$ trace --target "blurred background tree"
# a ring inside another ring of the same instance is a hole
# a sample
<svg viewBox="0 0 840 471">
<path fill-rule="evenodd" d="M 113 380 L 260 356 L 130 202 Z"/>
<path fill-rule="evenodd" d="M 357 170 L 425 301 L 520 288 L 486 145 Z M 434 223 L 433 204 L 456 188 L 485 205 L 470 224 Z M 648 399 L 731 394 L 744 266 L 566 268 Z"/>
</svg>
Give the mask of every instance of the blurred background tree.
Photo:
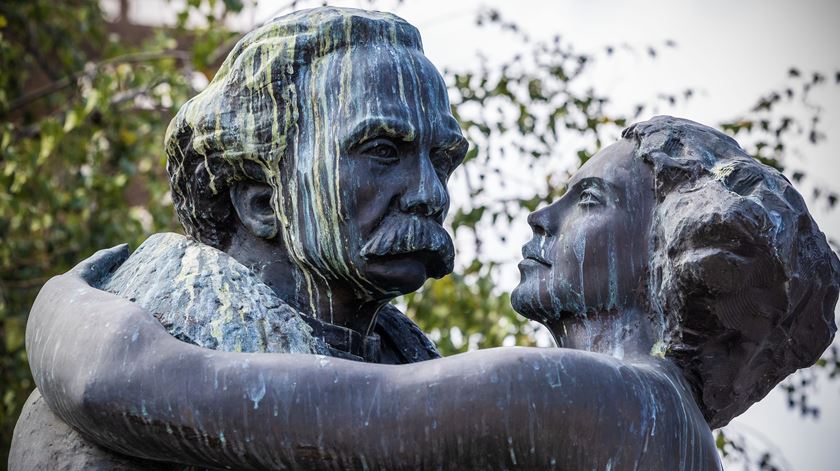
<svg viewBox="0 0 840 471">
<path fill-rule="evenodd" d="M 135 247 L 152 232 L 182 231 L 174 217 L 164 166 L 162 139 L 167 124 L 181 104 L 207 83 L 239 35 L 229 31 L 229 17 L 244 9 L 241 0 L 191 0 L 172 4 L 174 22 L 168 26 L 142 26 L 129 22 L 129 0 L 118 0 L 116 14 L 106 12 L 98 0 L 9 0 L 0 4 L 0 243 L 0 468 L 6 466 L 12 431 L 21 406 L 33 387 L 23 346 L 26 315 L 41 284 L 98 249 L 126 242 Z M 444 355 L 493 346 L 547 344 L 547 336 L 511 311 L 508 293 L 499 287 L 505 263 L 493 255 L 506 244 L 511 224 L 521 224 L 526 213 L 562 195 L 567 176 L 600 148 L 614 140 L 623 126 L 695 97 L 694 89 L 665 90 L 655 99 L 616 111 L 609 96 L 589 86 L 593 63 L 612 61 L 617 54 L 642 53 L 655 58 L 660 50 L 677 46 L 670 40 L 634 48 L 611 46 L 593 53 L 581 53 L 560 37 L 535 42 L 518 24 L 507 20 L 496 10 L 484 8 L 474 13 L 476 23 L 521 43 L 521 53 L 501 62 L 482 61 L 480 67 L 445 71 L 454 111 L 472 144 L 465 162 L 452 179 L 453 209 L 448 220 L 459 247 L 459 267 L 455 273 L 397 301 L 436 341 Z M 808 101 L 813 90 L 838 84 L 840 77 L 827 71 L 805 72 L 791 68 L 784 86 L 758 96 L 754 108 L 717 125 L 736 136 L 754 157 L 782 170 L 789 155 L 802 145 L 819 145 L 825 138 L 819 108 Z M 767 450 L 753 451 L 744 436 L 720 433 L 717 441 L 723 455 L 757 469 L 778 469 Z M 816 376 L 807 372 L 784 384 L 791 406 L 813 416 L 819 407 L 807 401 Z M 840 369 L 836 350 L 831 350 L 819 365 L 834 377 Z M 833 206 L 838 198 L 833 188 L 818 188 L 816 196 Z M 318 2 L 290 2 L 276 12 L 283 13 Z M 798 171 L 791 175 L 797 182 L 806 176 Z M 572 161 L 564 168 L 555 163 Z"/>
<path fill-rule="evenodd" d="M 232 36 L 222 25 L 226 12 L 239 10 L 240 2 L 190 2 L 174 28 L 150 28 L 129 24 L 124 15 L 109 22 L 97 1 L 10 0 L 0 3 L 0 160 L 0 370 L 2 389 L 0 412 L 0 468 L 5 467 L 14 423 L 33 385 L 24 350 L 24 330 L 27 313 L 41 285 L 51 276 L 65 271 L 96 249 L 127 241 L 134 248 L 151 232 L 179 230 L 169 196 L 161 139 L 175 110 L 212 74 L 214 65 L 225 56 L 216 49 Z M 206 27 L 187 31 L 184 27 L 189 12 L 204 14 Z"/>
</svg>

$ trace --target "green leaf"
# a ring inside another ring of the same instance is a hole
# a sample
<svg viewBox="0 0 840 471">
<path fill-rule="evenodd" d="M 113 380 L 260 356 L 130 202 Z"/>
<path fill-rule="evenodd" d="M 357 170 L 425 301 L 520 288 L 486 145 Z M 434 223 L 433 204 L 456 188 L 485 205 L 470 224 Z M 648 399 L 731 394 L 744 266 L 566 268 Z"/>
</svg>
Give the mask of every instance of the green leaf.
<svg viewBox="0 0 840 471">
<path fill-rule="evenodd" d="M 41 165 L 51 154 L 55 146 L 57 139 L 57 135 L 50 133 L 45 133 L 41 139 L 40 151 L 37 158 L 38 165 Z"/>
<path fill-rule="evenodd" d="M 80 118 L 80 113 L 74 110 L 70 110 L 66 115 L 63 130 L 66 133 L 71 131 L 79 124 Z M 46 152 L 49 153 L 51 149 Z"/>
</svg>

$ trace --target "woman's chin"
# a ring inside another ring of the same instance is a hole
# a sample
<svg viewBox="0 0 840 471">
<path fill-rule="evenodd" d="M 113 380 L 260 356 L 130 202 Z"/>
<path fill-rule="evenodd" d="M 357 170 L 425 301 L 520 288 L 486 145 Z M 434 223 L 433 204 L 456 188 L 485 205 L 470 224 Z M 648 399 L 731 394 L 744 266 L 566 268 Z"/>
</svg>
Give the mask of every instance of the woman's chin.
<svg viewBox="0 0 840 471">
<path fill-rule="evenodd" d="M 534 290 L 523 280 L 511 293 L 511 304 L 514 310 L 522 316 L 535 321 L 542 322 L 544 314 L 539 302 L 538 292 Z"/>
<path fill-rule="evenodd" d="M 573 316 L 582 310 L 580 299 L 577 293 L 565 290 L 555 293 L 553 298 L 547 300 L 545 293 L 540 290 L 540 286 L 527 280 L 523 277 L 522 281 L 511 293 L 511 305 L 516 312 L 524 317 L 548 326 L 561 320 Z"/>
</svg>

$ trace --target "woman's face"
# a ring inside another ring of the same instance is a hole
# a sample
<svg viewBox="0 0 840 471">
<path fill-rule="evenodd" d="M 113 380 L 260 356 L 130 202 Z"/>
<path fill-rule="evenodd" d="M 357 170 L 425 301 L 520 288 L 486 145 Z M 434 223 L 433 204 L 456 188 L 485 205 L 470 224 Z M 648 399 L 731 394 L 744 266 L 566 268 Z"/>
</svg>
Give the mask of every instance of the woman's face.
<svg viewBox="0 0 840 471">
<path fill-rule="evenodd" d="M 649 166 L 634 157 L 634 145 L 629 141 L 623 140 L 596 153 L 572 178 L 563 197 L 530 215 L 528 219 L 534 237 L 521 249 L 524 259 L 519 265 L 522 280 L 512 294 L 512 303 L 515 310 L 526 317 L 549 324 L 570 316 L 584 316 L 638 306 L 646 276 L 649 246 L 649 234 L 654 197 L 653 175 Z"/>
</svg>

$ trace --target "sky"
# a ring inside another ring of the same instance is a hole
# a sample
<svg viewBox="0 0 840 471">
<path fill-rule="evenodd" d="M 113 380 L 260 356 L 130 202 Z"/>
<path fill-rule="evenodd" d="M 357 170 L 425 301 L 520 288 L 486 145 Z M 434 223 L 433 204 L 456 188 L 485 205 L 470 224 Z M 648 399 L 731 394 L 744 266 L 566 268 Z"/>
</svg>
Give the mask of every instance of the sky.
<svg viewBox="0 0 840 471">
<path fill-rule="evenodd" d="M 548 39 L 559 33 L 580 51 L 597 52 L 610 44 L 627 43 L 644 52 L 647 45 L 660 45 L 667 40 L 675 41 L 678 47 L 662 49 L 655 61 L 643 53 L 623 54 L 612 60 L 597 64 L 592 83 L 619 107 L 654 98 L 660 91 L 679 91 L 689 87 L 699 91 L 693 100 L 662 111 L 711 125 L 747 112 L 761 94 L 784 84 L 787 71 L 793 65 L 804 71 L 823 71 L 833 77 L 840 68 L 840 1 L 718 0 L 677 0 L 623 1 L 589 0 L 544 1 L 408 0 L 401 4 L 394 0 L 379 0 L 373 8 L 397 13 L 420 29 L 427 57 L 439 68 L 462 69 L 478 64 L 478 52 L 500 61 L 526 49 L 521 43 L 495 29 L 475 26 L 476 11 L 483 6 L 495 7 L 508 19 L 520 24 L 534 39 Z M 786 470 L 837 470 L 835 445 L 840 437 L 840 381 L 822 381 L 813 401 L 823 407 L 820 419 L 801 419 L 795 411 L 787 410 L 785 397 L 778 389 L 733 422 L 731 429 L 747 432 L 759 442 L 774 443 L 773 452 L 782 457 Z M 840 189 L 836 179 L 840 172 L 840 86 L 832 85 L 813 99 L 821 109 L 827 141 L 789 160 L 789 170 L 804 170 L 807 178 L 799 187 L 819 225 L 832 238 L 840 241 L 840 209 L 831 211 L 824 202 L 809 198 L 813 184 Z M 290 1 L 261 1 L 233 20 L 236 27 L 244 32 L 279 12 L 289 12 Z M 153 22 L 160 16 L 159 0 L 135 1 L 132 5 L 132 17 Z M 508 238 L 512 259 L 530 235 L 526 225 L 522 224 Z M 371 8 L 368 1 L 330 1 L 335 5 Z M 318 6 L 321 2 L 299 1 L 302 7 Z"/>
</svg>

